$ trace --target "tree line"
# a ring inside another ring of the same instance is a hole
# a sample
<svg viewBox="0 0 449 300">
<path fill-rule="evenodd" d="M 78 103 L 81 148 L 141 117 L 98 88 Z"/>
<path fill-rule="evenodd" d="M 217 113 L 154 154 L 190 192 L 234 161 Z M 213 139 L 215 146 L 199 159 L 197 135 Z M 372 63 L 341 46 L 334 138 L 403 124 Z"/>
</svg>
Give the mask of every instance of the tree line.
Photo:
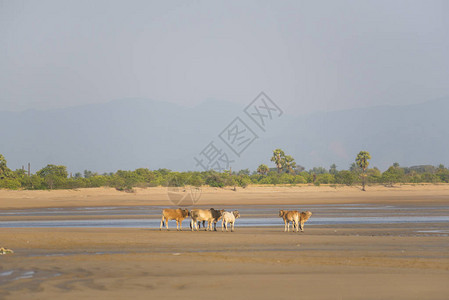
<svg viewBox="0 0 449 300">
<path fill-rule="evenodd" d="M 177 172 L 166 169 L 150 170 L 146 168 L 139 168 L 133 171 L 127 170 L 119 170 L 115 172 L 99 174 L 89 170 L 69 176 L 66 166 L 49 164 L 30 176 L 23 168 L 13 171 L 8 168 L 6 159 L 0 153 L 0 188 L 9 189 L 28 189 L 32 190 L 53 189 L 67 189 L 97 187 L 112 187 L 122 191 L 132 191 L 133 187 L 178 186 L 190 185 L 194 186 L 229 187 L 245 187 L 251 184 L 269 185 L 286 184 L 310 184 L 319 185 L 323 184 L 340 185 L 361 185 L 363 191 L 367 185 L 382 184 L 388 186 L 403 183 L 449 183 L 449 169 L 441 165 L 437 166 L 427 165 L 408 167 L 402 167 L 396 162 L 382 173 L 377 167 L 369 168 L 370 154 L 366 151 L 361 151 L 356 157 L 354 163 L 346 170 L 338 170 L 336 165 L 332 164 L 329 168 L 317 167 L 308 170 L 297 164 L 292 156 L 288 155 L 281 149 L 275 149 L 271 158 L 274 166 L 270 168 L 267 164 L 261 164 L 254 172 L 247 169 L 236 171 L 225 170 L 221 173 L 213 170 L 198 172 L 199 171 Z"/>
</svg>

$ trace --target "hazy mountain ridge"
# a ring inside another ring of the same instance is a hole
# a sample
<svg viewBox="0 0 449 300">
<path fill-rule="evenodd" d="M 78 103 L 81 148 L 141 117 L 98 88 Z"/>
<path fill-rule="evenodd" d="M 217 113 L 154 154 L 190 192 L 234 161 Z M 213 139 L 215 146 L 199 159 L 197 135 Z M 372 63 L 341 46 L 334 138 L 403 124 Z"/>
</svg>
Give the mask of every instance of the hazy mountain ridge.
<svg viewBox="0 0 449 300">
<path fill-rule="evenodd" d="M 207 101 L 193 107 L 185 107 L 175 104 L 144 99 L 124 99 L 101 104 L 88 105 L 43 111 L 31 110 L 20 112 L 0 112 L 0 153 L 4 154 L 10 167 L 14 169 L 31 162 L 33 171 L 37 170 L 49 163 L 66 165 L 71 173 L 87 169 L 100 172 L 146 167 L 151 169 L 168 168 L 175 170 L 195 170 L 193 158 L 237 116 L 241 116 L 244 106 L 226 101 Z M 449 99 L 441 99 L 424 103 L 404 106 L 384 106 L 329 112 L 320 112 L 302 116 L 292 116 L 287 113 L 268 127 L 267 133 L 258 132 L 260 138 L 253 143 L 233 165 L 233 169 L 247 168 L 254 169 L 261 163 L 270 164 L 272 149 L 281 148 L 296 159 L 297 163 L 306 167 L 321 166 L 328 168 L 330 164 L 336 163 L 339 169 L 346 169 L 353 161 L 359 150 L 368 150 L 372 155 L 372 165 L 384 169 L 396 161 L 405 166 L 424 164 L 449 164 L 449 117 Z"/>
</svg>

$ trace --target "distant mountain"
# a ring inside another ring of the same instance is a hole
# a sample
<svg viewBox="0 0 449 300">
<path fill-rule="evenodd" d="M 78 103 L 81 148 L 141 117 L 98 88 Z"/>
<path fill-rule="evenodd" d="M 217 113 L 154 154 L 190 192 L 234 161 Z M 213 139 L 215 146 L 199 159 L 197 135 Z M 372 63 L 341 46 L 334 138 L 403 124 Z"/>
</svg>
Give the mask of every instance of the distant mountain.
<svg viewBox="0 0 449 300">
<path fill-rule="evenodd" d="M 295 158 L 297 163 L 308 168 L 319 166 L 328 167 L 335 162 L 339 169 L 347 169 L 360 150 L 368 150 L 372 156 L 371 165 L 384 170 L 395 161 L 404 166 L 424 164 L 449 164 L 449 98 L 414 105 L 402 106 L 383 106 L 331 112 L 324 112 L 295 117 L 286 113 L 268 126 L 267 132 L 261 131 L 243 112 L 244 106 L 224 101 L 207 101 L 194 107 L 185 107 L 174 104 L 143 99 L 127 99 L 106 103 L 42 111 L 30 110 L 19 112 L 0 112 L 0 152 L 7 158 L 9 168 L 16 169 L 31 162 L 33 172 L 50 163 L 67 165 L 69 172 L 81 172 L 86 169 L 102 173 L 120 169 L 127 170 L 142 167 L 153 169 L 164 168 L 175 170 L 200 170 L 193 160 L 212 140 L 225 151 L 230 152 L 217 136 L 237 115 L 249 125 L 259 137 L 242 154 L 240 158 L 234 155 L 233 169 L 249 168 L 254 170 L 261 163 L 271 165 L 270 159 L 273 149 L 280 148 Z"/>
</svg>

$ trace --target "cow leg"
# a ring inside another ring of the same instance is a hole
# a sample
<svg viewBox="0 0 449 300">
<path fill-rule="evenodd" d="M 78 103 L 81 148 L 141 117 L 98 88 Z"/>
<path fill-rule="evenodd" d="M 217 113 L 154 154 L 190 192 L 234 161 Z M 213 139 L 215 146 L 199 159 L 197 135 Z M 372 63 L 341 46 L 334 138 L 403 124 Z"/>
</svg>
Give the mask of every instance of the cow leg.
<svg viewBox="0 0 449 300">
<path fill-rule="evenodd" d="M 222 227 L 221 225 L 222 229 L 222 233 L 224 230 L 224 220 L 222 220 Z"/>
<path fill-rule="evenodd" d="M 288 221 L 284 220 L 284 232 L 288 231 L 287 230 L 287 222 Z"/>
<path fill-rule="evenodd" d="M 168 220 L 166 217 L 165 221 L 167 232 L 169 230 L 168 227 Z"/>
<path fill-rule="evenodd" d="M 199 223 L 195 222 L 196 230 L 197 232 L 199 229 L 198 224 Z"/>
<path fill-rule="evenodd" d="M 236 222 L 232 222 L 231 225 L 231 232 L 235 231 L 234 230 L 234 223 Z"/>
<path fill-rule="evenodd" d="M 180 231 L 182 231 L 182 221 L 184 220 L 180 220 L 179 224 L 180 222 Z"/>
<path fill-rule="evenodd" d="M 162 227 L 164 223 L 164 219 L 163 215 L 161 221 L 160 226 L 160 230 L 162 230 Z"/>
</svg>

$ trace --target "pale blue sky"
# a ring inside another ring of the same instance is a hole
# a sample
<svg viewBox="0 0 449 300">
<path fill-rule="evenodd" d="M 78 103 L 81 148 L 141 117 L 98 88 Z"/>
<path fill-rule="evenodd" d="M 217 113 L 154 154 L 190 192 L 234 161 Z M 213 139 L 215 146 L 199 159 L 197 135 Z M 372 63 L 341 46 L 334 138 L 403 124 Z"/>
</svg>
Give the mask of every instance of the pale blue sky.
<svg viewBox="0 0 449 300">
<path fill-rule="evenodd" d="M 404 104 L 422 102 L 449 95 L 449 4 L 445 1 L 92 1 L 40 1 L 0 0 L 0 110 L 44 109 L 90 103 L 99 103 L 122 98 L 139 97 L 193 106 L 210 98 L 248 104 L 260 91 L 266 91 L 286 112 L 300 114 L 323 110 L 334 110 L 383 104 Z"/>
</svg>

